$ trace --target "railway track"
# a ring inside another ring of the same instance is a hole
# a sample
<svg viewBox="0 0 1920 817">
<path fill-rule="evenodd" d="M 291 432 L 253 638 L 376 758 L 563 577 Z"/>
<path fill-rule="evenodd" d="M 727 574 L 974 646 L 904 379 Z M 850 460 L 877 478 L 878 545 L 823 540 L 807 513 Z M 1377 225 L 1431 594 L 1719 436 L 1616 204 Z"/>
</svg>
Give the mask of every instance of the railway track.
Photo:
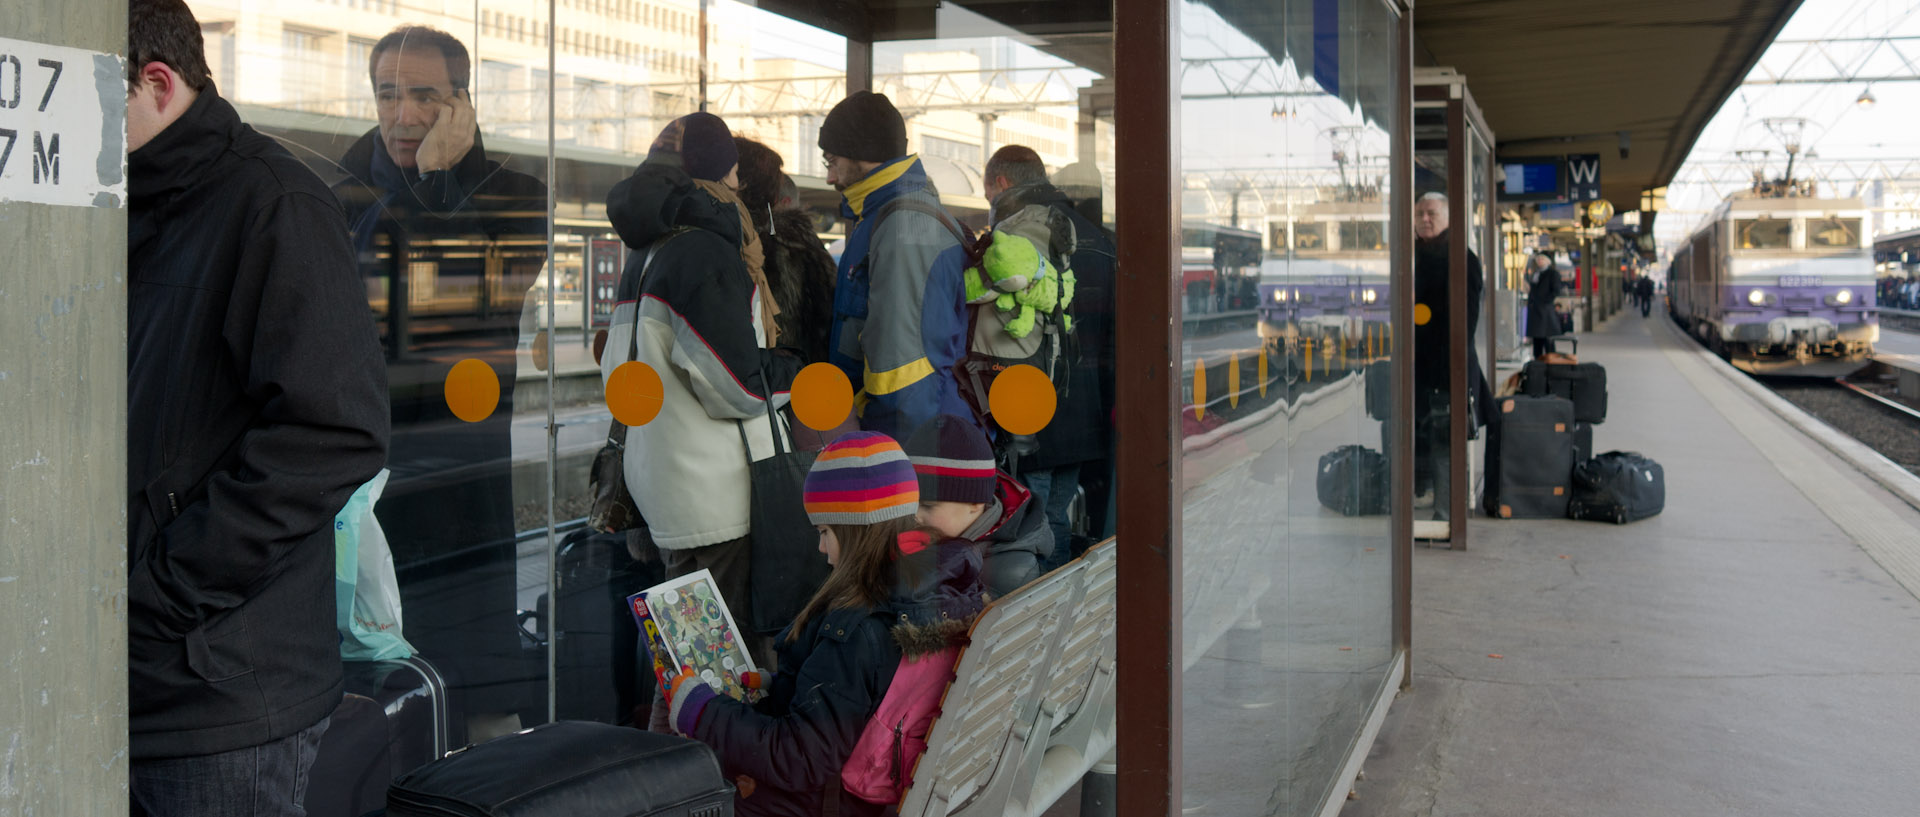
<svg viewBox="0 0 1920 817">
<path fill-rule="evenodd" d="M 1920 476 L 1920 410 L 1897 399 L 1890 382 L 1869 374 L 1863 377 L 1827 379 L 1821 378 L 1754 376 L 1757 380 L 1783 398 L 1871 448 L 1913 473 Z"/>
</svg>

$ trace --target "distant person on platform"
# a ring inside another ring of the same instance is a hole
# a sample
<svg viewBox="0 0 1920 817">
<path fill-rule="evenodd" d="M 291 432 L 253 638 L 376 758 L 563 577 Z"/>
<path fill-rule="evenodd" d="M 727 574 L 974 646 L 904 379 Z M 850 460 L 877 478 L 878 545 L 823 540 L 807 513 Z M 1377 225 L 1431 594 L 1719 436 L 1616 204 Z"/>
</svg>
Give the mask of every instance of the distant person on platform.
<svg viewBox="0 0 1920 817">
<path fill-rule="evenodd" d="M 960 391 L 955 366 L 964 355 L 968 325 L 964 309 L 964 286 L 956 269 L 951 280 L 934 280 L 935 260 L 943 251 L 958 244 L 965 231 L 943 205 L 918 156 L 908 155 L 904 119 L 886 96 L 859 90 L 836 105 L 821 124 L 819 139 L 829 183 L 843 194 L 841 215 L 854 223 L 839 259 L 829 360 L 846 373 L 856 392 L 860 427 L 904 440 L 939 413 L 975 417 Z M 928 304 L 932 292 L 942 301 Z"/>
<path fill-rule="evenodd" d="M 1560 276 L 1551 256 L 1543 251 L 1532 256 L 1527 274 L 1527 305 L 1526 336 L 1531 339 L 1534 359 L 1542 359 L 1551 349 L 1551 338 L 1563 332 L 1555 308 L 1556 300 L 1564 288 Z"/>
<path fill-rule="evenodd" d="M 200 25 L 182 0 L 134 0 L 129 4 L 126 79 L 127 190 L 126 617 L 128 794 L 134 817 L 291 817 L 302 814 L 308 771 L 344 689 L 334 591 L 334 518 L 356 489 L 385 464 L 389 430 L 384 372 L 342 214 L 324 182 L 274 140 L 246 125 L 210 81 Z M 117 705 L 102 701 L 103 711 L 74 717 L 111 717 Z"/>
<path fill-rule="evenodd" d="M 1476 421 L 1472 418 L 1452 418 L 1450 410 L 1450 363 L 1456 354 L 1466 357 L 1469 394 L 1480 394 L 1485 388 L 1476 356 L 1470 353 L 1478 324 L 1484 279 L 1480 259 L 1469 249 L 1466 270 L 1451 270 L 1449 201 L 1444 194 L 1429 192 L 1418 199 L 1415 210 L 1416 247 L 1414 292 L 1415 298 L 1415 464 L 1416 494 L 1424 496 L 1431 489 L 1435 519 L 1446 520 L 1450 512 L 1450 423 Z M 1450 282 L 1464 278 L 1466 291 L 1468 349 L 1455 350 L 1450 343 Z M 1480 401 L 1483 407 L 1490 402 L 1490 395 Z"/>
<path fill-rule="evenodd" d="M 539 180 L 486 157 L 469 91 L 472 65 L 467 48 L 451 34 L 423 26 L 405 24 L 373 43 L 366 68 L 378 123 L 346 150 L 339 165 L 349 176 L 333 186 L 347 216 L 352 245 L 368 289 L 377 287 L 385 305 L 375 312 L 386 354 L 391 393 L 393 483 L 374 509 L 399 565 L 458 554 L 458 577 L 445 591 L 410 599 L 405 619 L 410 641 L 446 664 L 459 685 L 470 686 L 469 711 L 498 713 L 518 709 L 521 650 L 515 624 L 515 549 L 516 525 L 511 434 L 522 337 L 537 327 L 523 324 L 523 301 L 545 262 L 547 190 Z M 496 407 L 478 422 L 456 418 L 444 396 L 444 383 L 453 364 L 469 358 L 487 363 L 499 387 Z M 545 366 L 544 343 L 535 345 L 531 363 Z"/>
<path fill-rule="evenodd" d="M 1019 456 L 1020 478 L 1044 510 L 1055 541 L 1052 554 L 1042 566 L 1043 573 L 1079 555 L 1073 552 L 1069 508 L 1079 489 L 1084 470 L 1090 478 L 1111 468 L 1112 367 L 1100 365 L 1110 354 L 1114 343 L 1111 305 L 1118 250 L 1107 231 L 1081 214 L 1066 194 L 1049 182 L 1042 158 L 1028 146 L 1008 145 L 993 153 L 983 174 L 995 224 L 1027 207 L 1045 207 L 1062 216 L 1072 229 L 1070 268 L 1078 281 L 1072 308 L 1073 329 L 1060 365 L 1068 367 L 1065 394 L 1059 396 L 1059 409 L 1053 421 L 1036 435 L 1036 450 Z"/>
<path fill-rule="evenodd" d="M 1654 286 L 1652 278 L 1647 275 L 1641 275 L 1635 285 L 1636 296 L 1639 301 L 1640 310 L 1643 318 L 1650 316 L 1651 305 L 1654 299 Z"/>
</svg>

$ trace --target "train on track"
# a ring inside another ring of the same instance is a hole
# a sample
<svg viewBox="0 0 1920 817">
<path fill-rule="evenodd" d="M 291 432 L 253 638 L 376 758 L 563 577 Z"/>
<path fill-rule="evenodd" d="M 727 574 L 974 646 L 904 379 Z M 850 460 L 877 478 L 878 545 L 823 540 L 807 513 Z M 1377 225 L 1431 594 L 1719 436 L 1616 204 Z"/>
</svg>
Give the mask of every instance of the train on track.
<svg viewBox="0 0 1920 817">
<path fill-rule="evenodd" d="M 1870 215 L 1862 200 L 1801 197 L 1766 197 L 1744 193 L 1725 200 L 1675 253 L 1668 271 L 1672 315 L 1680 325 L 1739 368 L 1757 374 L 1839 377 L 1863 366 L 1880 334 L 1875 305 L 1873 245 L 1866 231 Z"/>
<path fill-rule="evenodd" d="M 1391 265 L 1388 216 L 1380 202 L 1330 201 L 1307 205 L 1292 218 L 1269 221 L 1270 243 L 1262 268 L 1259 290 L 1258 335 L 1272 348 L 1287 350 L 1289 358 L 1297 358 L 1311 349 L 1320 354 L 1336 348 L 1349 357 L 1371 351 L 1368 346 L 1384 346 L 1387 335 Z"/>
</svg>

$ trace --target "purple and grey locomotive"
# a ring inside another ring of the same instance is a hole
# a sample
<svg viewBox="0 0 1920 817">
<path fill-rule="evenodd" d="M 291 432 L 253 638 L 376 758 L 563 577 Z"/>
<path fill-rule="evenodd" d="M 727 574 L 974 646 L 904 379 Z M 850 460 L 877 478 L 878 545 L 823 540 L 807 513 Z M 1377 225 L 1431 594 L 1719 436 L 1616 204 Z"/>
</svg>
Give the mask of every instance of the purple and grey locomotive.
<svg viewBox="0 0 1920 817">
<path fill-rule="evenodd" d="M 1880 332 L 1874 302 L 1874 275 L 1865 204 L 1856 199 L 1772 198 L 1736 196 L 1723 203 L 1674 255 L 1670 268 L 1672 308 L 1678 322 L 1741 369 L 1766 374 L 1840 375 L 1862 366 Z"/>
</svg>

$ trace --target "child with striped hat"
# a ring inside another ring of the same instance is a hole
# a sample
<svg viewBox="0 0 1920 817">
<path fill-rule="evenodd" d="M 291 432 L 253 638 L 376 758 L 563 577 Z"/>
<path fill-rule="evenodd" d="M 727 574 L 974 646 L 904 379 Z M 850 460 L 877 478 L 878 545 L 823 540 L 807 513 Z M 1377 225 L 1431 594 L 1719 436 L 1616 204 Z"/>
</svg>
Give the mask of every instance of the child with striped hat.
<svg viewBox="0 0 1920 817">
<path fill-rule="evenodd" d="M 904 446 L 919 480 L 919 521 L 947 537 L 968 540 L 984 549 L 987 588 L 994 597 L 1004 596 L 1041 576 L 1041 566 L 1052 551 L 1055 543 L 1044 512 L 1033 500 L 1031 491 L 1010 476 L 997 470 L 993 452 L 984 434 L 967 419 L 945 414 L 934 417 L 914 433 Z"/>
<path fill-rule="evenodd" d="M 819 548 L 834 569 L 825 583 L 776 641 L 778 671 L 762 701 L 752 706 L 718 694 L 688 670 L 667 684 L 674 729 L 713 747 L 725 773 L 741 781 L 738 815 L 823 813 L 823 798 L 833 797 L 838 815 L 882 814 L 869 789 L 857 784 L 877 778 L 867 762 L 889 762 L 897 752 L 855 751 L 905 659 L 947 651 L 957 645 L 986 601 L 979 554 L 966 542 L 948 539 L 915 521 L 920 495 L 915 470 L 898 443 L 883 434 L 853 431 L 821 450 L 804 484 L 804 504 L 820 535 Z M 911 776 L 909 766 L 895 780 Z"/>
</svg>

